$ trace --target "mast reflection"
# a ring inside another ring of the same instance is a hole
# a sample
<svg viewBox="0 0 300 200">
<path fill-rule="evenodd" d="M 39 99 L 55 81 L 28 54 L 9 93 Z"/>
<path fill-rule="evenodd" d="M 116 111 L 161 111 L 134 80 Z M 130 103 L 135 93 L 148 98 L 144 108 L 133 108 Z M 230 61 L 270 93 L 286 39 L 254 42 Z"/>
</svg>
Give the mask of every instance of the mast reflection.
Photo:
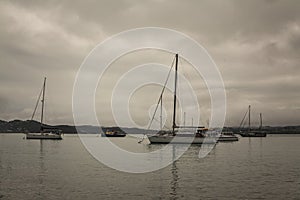
<svg viewBox="0 0 300 200">
<path fill-rule="evenodd" d="M 171 169 L 172 179 L 170 185 L 171 186 L 171 190 L 170 194 L 171 199 L 178 199 L 177 192 L 178 187 L 179 183 L 179 178 L 177 164 L 177 160 L 175 160 L 176 152 L 176 146 L 177 145 L 173 144 L 172 149 L 172 154 L 174 162 L 173 161 Z"/>
</svg>

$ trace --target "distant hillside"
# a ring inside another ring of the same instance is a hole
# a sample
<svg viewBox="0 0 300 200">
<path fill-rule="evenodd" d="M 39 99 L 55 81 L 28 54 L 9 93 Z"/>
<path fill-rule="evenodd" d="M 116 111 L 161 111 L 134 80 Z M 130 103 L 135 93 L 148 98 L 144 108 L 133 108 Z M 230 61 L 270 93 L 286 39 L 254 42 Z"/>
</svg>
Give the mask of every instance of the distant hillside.
<svg viewBox="0 0 300 200">
<path fill-rule="evenodd" d="M 97 134 L 101 129 L 104 133 L 108 129 L 119 130 L 129 134 L 141 134 L 146 133 L 146 130 L 135 128 L 129 128 L 109 127 L 101 127 L 87 125 L 83 126 L 78 126 L 78 127 L 67 125 L 48 125 L 44 124 L 43 127 L 54 129 L 60 129 L 63 133 L 68 134 L 76 134 L 78 130 L 81 134 Z M 20 120 L 6 121 L 0 120 L 0 133 L 25 133 L 30 132 L 32 133 L 40 131 L 40 123 L 36 121 L 32 120 L 28 120 L 24 121 Z M 300 134 L 300 126 L 292 126 L 274 127 L 266 126 L 262 129 L 270 134 Z M 226 131 L 232 131 L 236 133 L 240 131 L 238 127 L 224 127 L 223 130 Z M 149 131 L 153 133 L 156 131 Z"/>
<path fill-rule="evenodd" d="M 77 133 L 77 129 L 80 133 L 93 134 L 97 134 L 101 129 L 104 133 L 108 129 L 118 130 L 123 131 L 130 134 L 141 134 L 145 133 L 145 130 L 134 128 L 124 128 L 120 129 L 119 127 L 100 127 L 87 125 L 83 126 L 78 126 L 76 130 L 76 126 L 64 125 L 49 125 L 45 124 L 42 126 L 51 129 L 58 129 L 62 130 L 63 133 L 68 134 L 75 134 Z M 20 120 L 14 120 L 6 122 L 7 121 L 0 120 L 0 133 L 26 133 L 28 132 L 33 133 L 40 132 L 40 128 L 41 126 L 39 122 L 32 120 L 28 120 L 24 121 Z"/>
<path fill-rule="evenodd" d="M 300 126 L 273 126 L 275 127 L 267 126 L 263 126 L 261 130 L 265 131 L 269 134 L 300 134 Z M 248 129 L 246 128 L 241 129 L 237 127 L 224 127 L 223 130 L 226 131 L 231 131 L 235 133 L 237 133 L 241 130 L 244 131 Z"/>
<path fill-rule="evenodd" d="M 39 132 L 41 126 L 39 122 L 32 120 L 28 120 L 24 121 L 20 120 L 15 120 L 11 121 L 7 121 L 9 122 L 4 121 L 0 121 L 0 133 L 16 133 Z M 64 133 L 76 133 L 76 129 L 74 126 L 62 125 L 53 126 L 49 125 L 43 125 L 44 127 L 51 128 L 56 128 L 60 129 L 64 131 Z"/>
</svg>

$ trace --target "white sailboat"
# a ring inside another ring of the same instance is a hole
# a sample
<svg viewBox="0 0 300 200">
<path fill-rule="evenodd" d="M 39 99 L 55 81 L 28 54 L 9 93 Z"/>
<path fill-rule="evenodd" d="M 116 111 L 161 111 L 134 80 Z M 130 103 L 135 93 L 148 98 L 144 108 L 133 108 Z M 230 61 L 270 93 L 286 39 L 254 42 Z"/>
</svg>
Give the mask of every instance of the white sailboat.
<svg viewBox="0 0 300 200">
<path fill-rule="evenodd" d="M 218 140 L 214 137 L 208 137 L 205 133 L 206 129 L 204 129 L 204 126 L 180 126 L 176 125 L 176 100 L 177 84 L 178 58 L 178 54 L 176 54 L 175 57 L 175 83 L 173 99 L 173 121 L 172 130 L 168 131 L 160 131 L 155 135 L 150 135 L 148 134 L 147 136 L 151 144 L 165 144 L 169 143 L 178 144 L 215 144 Z M 164 87 L 160 96 L 159 101 L 160 105 L 162 105 L 162 96 L 164 91 Z M 154 118 L 154 114 L 153 116 L 152 120 Z"/>
<path fill-rule="evenodd" d="M 41 99 L 42 107 L 40 122 L 40 133 L 26 133 L 26 139 L 45 139 L 56 140 L 60 140 L 62 139 L 62 135 L 60 130 L 56 129 L 50 129 L 44 126 L 43 122 L 44 114 L 45 95 L 46 82 L 46 78 L 45 76 L 42 89 L 37 101 L 33 114 L 31 120 L 33 120 L 36 110 L 40 101 L 41 95 L 42 97 L 42 101 Z"/>
</svg>

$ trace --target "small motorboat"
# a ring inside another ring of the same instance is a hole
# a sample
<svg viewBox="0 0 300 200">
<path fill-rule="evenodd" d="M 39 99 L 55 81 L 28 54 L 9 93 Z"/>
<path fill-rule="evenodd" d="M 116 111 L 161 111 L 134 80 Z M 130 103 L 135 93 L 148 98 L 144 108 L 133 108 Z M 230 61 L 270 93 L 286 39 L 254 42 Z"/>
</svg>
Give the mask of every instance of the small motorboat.
<svg viewBox="0 0 300 200">
<path fill-rule="evenodd" d="M 222 132 L 219 137 L 218 140 L 220 142 L 228 142 L 233 141 L 237 141 L 240 139 L 232 132 Z"/>
<path fill-rule="evenodd" d="M 102 137 L 125 137 L 126 135 L 126 133 L 120 131 L 114 130 L 107 130 L 106 132 L 101 134 Z"/>
</svg>

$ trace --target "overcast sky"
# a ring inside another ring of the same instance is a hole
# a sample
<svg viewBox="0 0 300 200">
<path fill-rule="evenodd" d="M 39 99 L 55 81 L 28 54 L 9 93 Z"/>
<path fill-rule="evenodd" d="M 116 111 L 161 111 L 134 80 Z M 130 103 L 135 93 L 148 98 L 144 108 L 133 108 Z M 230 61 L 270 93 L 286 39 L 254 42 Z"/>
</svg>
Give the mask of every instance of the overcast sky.
<svg viewBox="0 0 300 200">
<path fill-rule="evenodd" d="M 206 0 L 189 1 L 175 0 L 170 1 L 162 0 L 142 1 L 138 0 L 102 1 L 56 1 L 52 1 L 0 1 L 0 8 L 0 115 L 0 119 L 4 120 L 21 119 L 30 119 L 44 76 L 48 76 L 47 95 L 46 122 L 52 124 L 73 124 L 72 111 L 72 92 L 76 73 L 87 54 L 99 43 L 114 34 L 133 28 L 153 26 L 173 29 L 188 35 L 204 46 L 218 66 L 225 84 L 227 99 L 227 110 L 226 125 L 238 125 L 250 103 L 253 109 L 253 123 L 257 124 L 259 111 L 263 113 L 265 125 L 300 125 L 300 1 L 252 0 L 247 1 L 233 0 L 228 1 Z M 148 51 L 125 56 L 113 65 L 111 69 L 107 74 L 108 78 L 115 81 L 127 70 L 132 66 L 146 62 L 160 62 L 166 64 L 170 64 L 173 58 L 171 54 Z M 155 103 L 158 96 L 154 92 L 147 96 L 152 87 L 145 87 L 143 91 L 137 92 L 132 109 L 133 118 L 140 124 L 147 124 L 149 106 Z M 114 125 L 113 119 L 107 107 L 113 84 L 108 80 L 97 92 L 97 114 L 107 116 L 102 125 Z M 199 87 L 198 99 L 204 113 L 202 124 L 208 119 L 210 103 L 208 94 L 204 87 Z M 192 82 L 194 86 L 198 84 L 204 86 L 202 80 Z"/>
</svg>

